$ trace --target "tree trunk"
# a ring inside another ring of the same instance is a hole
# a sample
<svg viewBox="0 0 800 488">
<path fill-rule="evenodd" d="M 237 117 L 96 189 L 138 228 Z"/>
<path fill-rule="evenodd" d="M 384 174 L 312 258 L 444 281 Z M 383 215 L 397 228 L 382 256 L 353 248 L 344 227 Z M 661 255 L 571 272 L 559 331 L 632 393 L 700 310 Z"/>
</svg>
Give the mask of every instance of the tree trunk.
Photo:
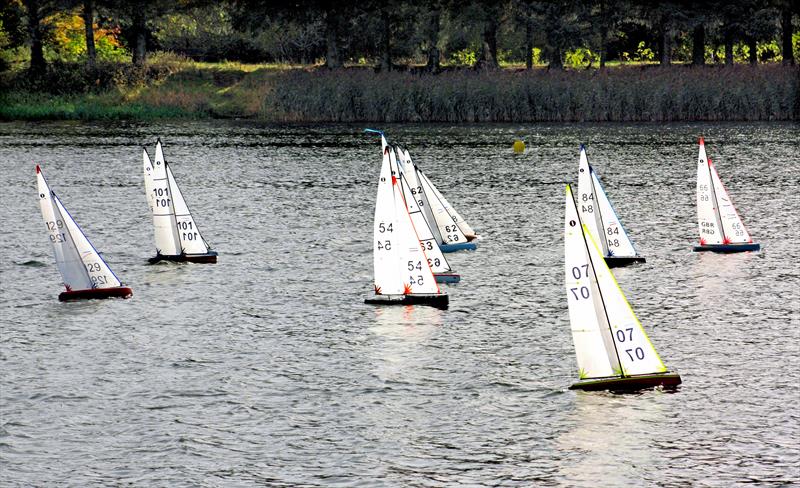
<svg viewBox="0 0 800 488">
<path fill-rule="evenodd" d="M 725 61 L 725 66 L 734 66 L 734 58 L 733 51 L 734 43 L 733 34 L 729 28 L 726 28 L 724 34 Z"/>
<path fill-rule="evenodd" d="M 659 48 L 660 66 L 669 66 L 671 63 L 671 47 L 670 26 L 669 21 L 666 15 L 661 17 L 660 26 L 660 31 L 658 47 Z"/>
<path fill-rule="evenodd" d="M 83 18 L 85 25 L 85 37 L 87 53 L 87 64 L 90 69 L 94 69 L 96 61 L 96 54 L 94 38 L 93 19 L 93 0 L 83 0 Z"/>
<path fill-rule="evenodd" d="M 38 0 L 25 0 L 24 3 L 26 7 L 28 15 L 28 33 L 30 37 L 31 47 L 30 72 L 32 76 L 37 77 L 43 74 L 46 68 L 46 64 L 43 53 L 43 35 L 41 23 L 41 14 L 40 5 Z"/>
<path fill-rule="evenodd" d="M 479 69 L 497 69 L 499 66 L 497 58 L 497 18 L 490 12 L 484 24 L 482 47 L 481 54 L 476 66 Z"/>
<path fill-rule="evenodd" d="M 704 65 L 705 61 L 705 33 L 704 24 L 700 23 L 693 29 L 692 65 L 699 66 Z"/>
<path fill-rule="evenodd" d="M 387 7 L 381 7 L 380 12 L 382 22 L 381 43 L 380 49 L 381 49 L 380 71 L 389 71 L 392 69 L 391 56 L 391 25 L 389 11 Z"/>
<path fill-rule="evenodd" d="M 564 56 L 561 48 L 554 48 L 551 53 L 548 65 L 548 69 L 563 70 L 564 68 Z"/>
<path fill-rule="evenodd" d="M 748 37 L 747 42 L 749 53 L 749 63 L 752 65 L 756 65 L 758 61 L 757 44 L 755 37 Z"/>
<path fill-rule="evenodd" d="M 440 27 L 440 18 L 441 12 L 438 6 L 434 6 L 430 13 L 427 36 L 428 46 L 426 70 L 430 72 L 435 72 L 440 70 L 440 53 L 438 46 Z"/>
<path fill-rule="evenodd" d="M 607 15 L 606 2 L 601 0 L 600 5 L 600 51 L 599 55 L 600 55 L 599 65 L 600 69 L 604 68 L 606 64 L 606 51 L 609 27 L 607 21 Z"/>
<path fill-rule="evenodd" d="M 326 54 L 326 59 L 325 66 L 329 69 L 337 69 L 342 67 L 342 64 L 338 47 L 338 27 L 337 18 L 332 8 L 326 12 L 325 19 Z"/>
<path fill-rule="evenodd" d="M 533 36 L 534 32 L 533 25 L 533 21 L 531 15 L 528 13 L 526 16 L 525 48 L 526 56 L 526 69 L 530 71 L 533 67 Z"/>
<path fill-rule="evenodd" d="M 792 12 L 787 5 L 782 11 L 781 16 L 782 42 L 782 47 L 783 65 L 794 65 L 795 63 L 793 52 L 792 39 L 793 32 L 792 19 Z"/>
<path fill-rule="evenodd" d="M 144 5 L 137 3 L 135 7 L 133 18 L 133 28 L 135 35 L 135 42 L 132 59 L 134 65 L 142 66 L 146 63 L 147 47 L 147 42 L 146 19 L 144 9 Z"/>
</svg>

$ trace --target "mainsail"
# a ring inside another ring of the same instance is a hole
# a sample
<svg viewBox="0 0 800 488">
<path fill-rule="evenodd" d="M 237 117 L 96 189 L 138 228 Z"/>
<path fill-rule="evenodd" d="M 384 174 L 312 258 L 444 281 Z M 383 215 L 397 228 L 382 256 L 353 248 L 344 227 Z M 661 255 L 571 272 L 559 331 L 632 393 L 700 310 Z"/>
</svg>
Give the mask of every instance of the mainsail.
<svg viewBox="0 0 800 488">
<path fill-rule="evenodd" d="M 119 287 L 121 283 L 85 235 L 47 183 L 38 165 L 37 168 L 37 183 L 41 212 L 53 246 L 56 263 L 68 291 Z"/>
<path fill-rule="evenodd" d="M 194 255 L 205 254 L 209 252 L 209 246 L 200 233 L 171 170 L 164 158 L 161 143 L 157 141 L 155 156 L 152 164 L 145 150 L 143 158 L 144 179 L 148 202 L 153 215 L 157 253 L 163 256 Z"/>
<path fill-rule="evenodd" d="M 384 152 L 379 181 L 374 219 L 374 256 L 375 290 L 377 295 L 440 294 L 439 288 L 435 280 L 425 252 L 423 250 L 403 196 L 401 187 L 402 181 L 392 169 L 396 163 L 391 156 L 392 150 L 388 145 Z"/>
<path fill-rule="evenodd" d="M 697 206 L 700 240 L 702 245 L 713 244 L 711 245 L 752 243 L 752 238 L 746 229 L 721 181 L 714 165 L 707 156 L 703 138 L 699 142 L 699 151 L 697 177 Z"/>
<path fill-rule="evenodd" d="M 604 257 L 633 257 L 638 255 L 633 245 L 604 190 L 596 173 L 588 162 L 585 147 L 581 145 L 578 182 L 578 204 L 582 220 L 589 230 L 593 238 L 600 244 Z"/>
<path fill-rule="evenodd" d="M 571 189 L 568 185 L 566 190 L 565 233 L 565 284 L 568 301 L 572 332 L 581 379 L 592 379 L 610 377 L 626 377 L 645 374 L 662 373 L 667 371 L 607 265 L 587 226 L 581 222 Z"/>
</svg>

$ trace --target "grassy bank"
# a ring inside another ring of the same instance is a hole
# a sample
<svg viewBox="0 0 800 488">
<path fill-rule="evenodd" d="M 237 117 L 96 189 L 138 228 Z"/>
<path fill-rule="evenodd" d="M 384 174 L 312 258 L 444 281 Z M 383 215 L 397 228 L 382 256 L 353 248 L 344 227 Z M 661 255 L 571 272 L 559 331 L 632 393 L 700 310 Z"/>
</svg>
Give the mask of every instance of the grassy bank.
<svg viewBox="0 0 800 488">
<path fill-rule="evenodd" d="M 72 75 L 67 83 L 59 83 L 58 74 L 44 86 L 29 86 L 17 80 L 7 80 L 0 96 L 0 119 L 9 120 L 73 119 L 254 118 L 272 122 L 485 122 L 594 121 L 800 120 L 800 68 L 775 65 L 694 68 L 678 65 L 665 70 L 657 67 L 622 67 L 604 70 L 550 71 L 539 69 L 530 72 L 505 70 L 488 73 L 460 70 L 433 75 L 402 72 L 376 73 L 368 69 L 353 68 L 335 72 L 297 67 L 172 61 L 153 64 L 148 73 L 118 73 L 103 80 L 89 78 L 82 89 Z"/>
</svg>

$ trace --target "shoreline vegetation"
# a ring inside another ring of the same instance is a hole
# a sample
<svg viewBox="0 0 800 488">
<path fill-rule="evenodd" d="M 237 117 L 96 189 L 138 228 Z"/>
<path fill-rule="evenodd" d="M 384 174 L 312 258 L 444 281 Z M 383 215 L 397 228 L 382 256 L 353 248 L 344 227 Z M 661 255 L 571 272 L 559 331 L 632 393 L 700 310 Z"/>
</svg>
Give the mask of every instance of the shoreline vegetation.
<svg viewBox="0 0 800 488">
<path fill-rule="evenodd" d="M 308 0 L 266 2 L 258 0 L 180 0 L 10 0 L 0 3 L 0 120 L 71 120 L 243 118 L 273 123 L 555 122 L 800 121 L 800 30 L 800 3 L 796 0 L 727 0 L 723 2 L 629 1 L 586 0 L 559 2 L 539 0 L 395 2 Z"/>
<path fill-rule="evenodd" d="M 502 68 L 493 70 L 452 69 L 433 74 L 420 70 L 378 72 L 365 66 L 330 70 L 320 66 L 197 62 L 169 54 L 153 55 L 146 67 L 120 63 L 99 64 L 91 71 L 79 63 L 50 64 L 46 75 L 33 84 L 19 71 L 0 80 L 0 120 L 56 120 L 245 118 L 278 123 L 375 122 L 521 122 L 785 121 L 800 120 L 800 67 L 775 64 L 721 66 L 659 65 L 620 66 L 598 69 L 563 70 Z"/>
</svg>

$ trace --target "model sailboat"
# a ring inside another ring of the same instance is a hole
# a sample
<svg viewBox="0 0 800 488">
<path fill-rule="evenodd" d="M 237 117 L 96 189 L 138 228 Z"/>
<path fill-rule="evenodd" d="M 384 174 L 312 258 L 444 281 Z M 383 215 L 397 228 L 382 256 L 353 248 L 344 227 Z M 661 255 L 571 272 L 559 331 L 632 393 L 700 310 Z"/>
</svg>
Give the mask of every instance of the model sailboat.
<svg viewBox="0 0 800 488">
<path fill-rule="evenodd" d="M 50 188 L 43 175 L 39 166 L 36 165 L 37 183 L 41 211 L 54 251 L 57 266 L 62 276 L 66 290 L 59 295 L 59 301 L 108 298 L 116 297 L 127 298 L 133 294 L 129 287 L 124 287 L 73 219 L 54 192 Z"/>
<path fill-rule="evenodd" d="M 157 255 L 148 261 L 155 263 L 163 260 L 183 262 L 217 263 L 217 253 L 209 248 L 208 244 L 202 236 L 195 222 L 170 168 L 164 158 L 160 140 L 158 140 L 153 163 L 144 149 L 143 160 L 144 178 L 147 200 L 153 216 Z"/>
<path fill-rule="evenodd" d="M 716 169 L 706 154 L 703 138 L 700 138 L 697 177 L 697 208 L 700 239 L 700 244 L 694 247 L 694 251 L 711 251 L 727 253 L 758 250 L 761 246 L 754 242 L 746 229 L 718 175 Z"/>
<path fill-rule="evenodd" d="M 460 282 L 460 276 L 452 270 L 440 247 L 439 228 L 431 229 L 430 222 L 424 209 L 428 209 L 429 205 L 420 188 L 413 165 L 409 160 L 399 157 L 402 152 L 399 148 L 389 146 L 391 168 L 397 172 L 406 206 L 413 223 L 423 249 L 427 256 L 436 281 L 440 283 L 455 283 Z"/>
<path fill-rule="evenodd" d="M 374 221 L 374 252 L 375 295 L 365 300 L 365 303 L 380 305 L 401 305 L 414 304 L 429 305 L 444 309 L 448 307 L 448 295 L 439 290 L 426 254 L 422 247 L 402 192 L 402 180 L 392 168 L 391 148 L 387 146 L 384 150 L 377 194 Z"/>
<path fill-rule="evenodd" d="M 427 204 L 429 210 L 428 218 L 432 228 L 436 227 L 442 252 L 452 252 L 460 250 L 474 250 L 478 247 L 476 241 L 479 237 L 471 227 L 452 206 L 424 173 L 412 160 L 408 151 L 403 149 L 403 159 L 413 166 L 418 185 L 416 187 L 417 191 Z"/>
<path fill-rule="evenodd" d="M 658 386 L 675 387 L 681 383 L 680 376 L 665 367 L 614 278 L 588 228 L 581 220 L 570 186 L 566 186 L 565 233 L 565 284 L 568 301 L 570 322 L 579 370 L 580 381 L 572 385 L 569 389 L 593 390 L 634 391 Z"/>
<path fill-rule="evenodd" d="M 589 229 L 595 241 L 600 243 L 603 255 L 607 265 L 612 268 L 638 262 L 645 262 L 645 258 L 639 255 L 624 228 L 604 190 L 596 173 L 593 168 L 588 162 L 585 147 L 581 144 L 578 183 L 578 203 L 582 220 Z"/>
</svg>

